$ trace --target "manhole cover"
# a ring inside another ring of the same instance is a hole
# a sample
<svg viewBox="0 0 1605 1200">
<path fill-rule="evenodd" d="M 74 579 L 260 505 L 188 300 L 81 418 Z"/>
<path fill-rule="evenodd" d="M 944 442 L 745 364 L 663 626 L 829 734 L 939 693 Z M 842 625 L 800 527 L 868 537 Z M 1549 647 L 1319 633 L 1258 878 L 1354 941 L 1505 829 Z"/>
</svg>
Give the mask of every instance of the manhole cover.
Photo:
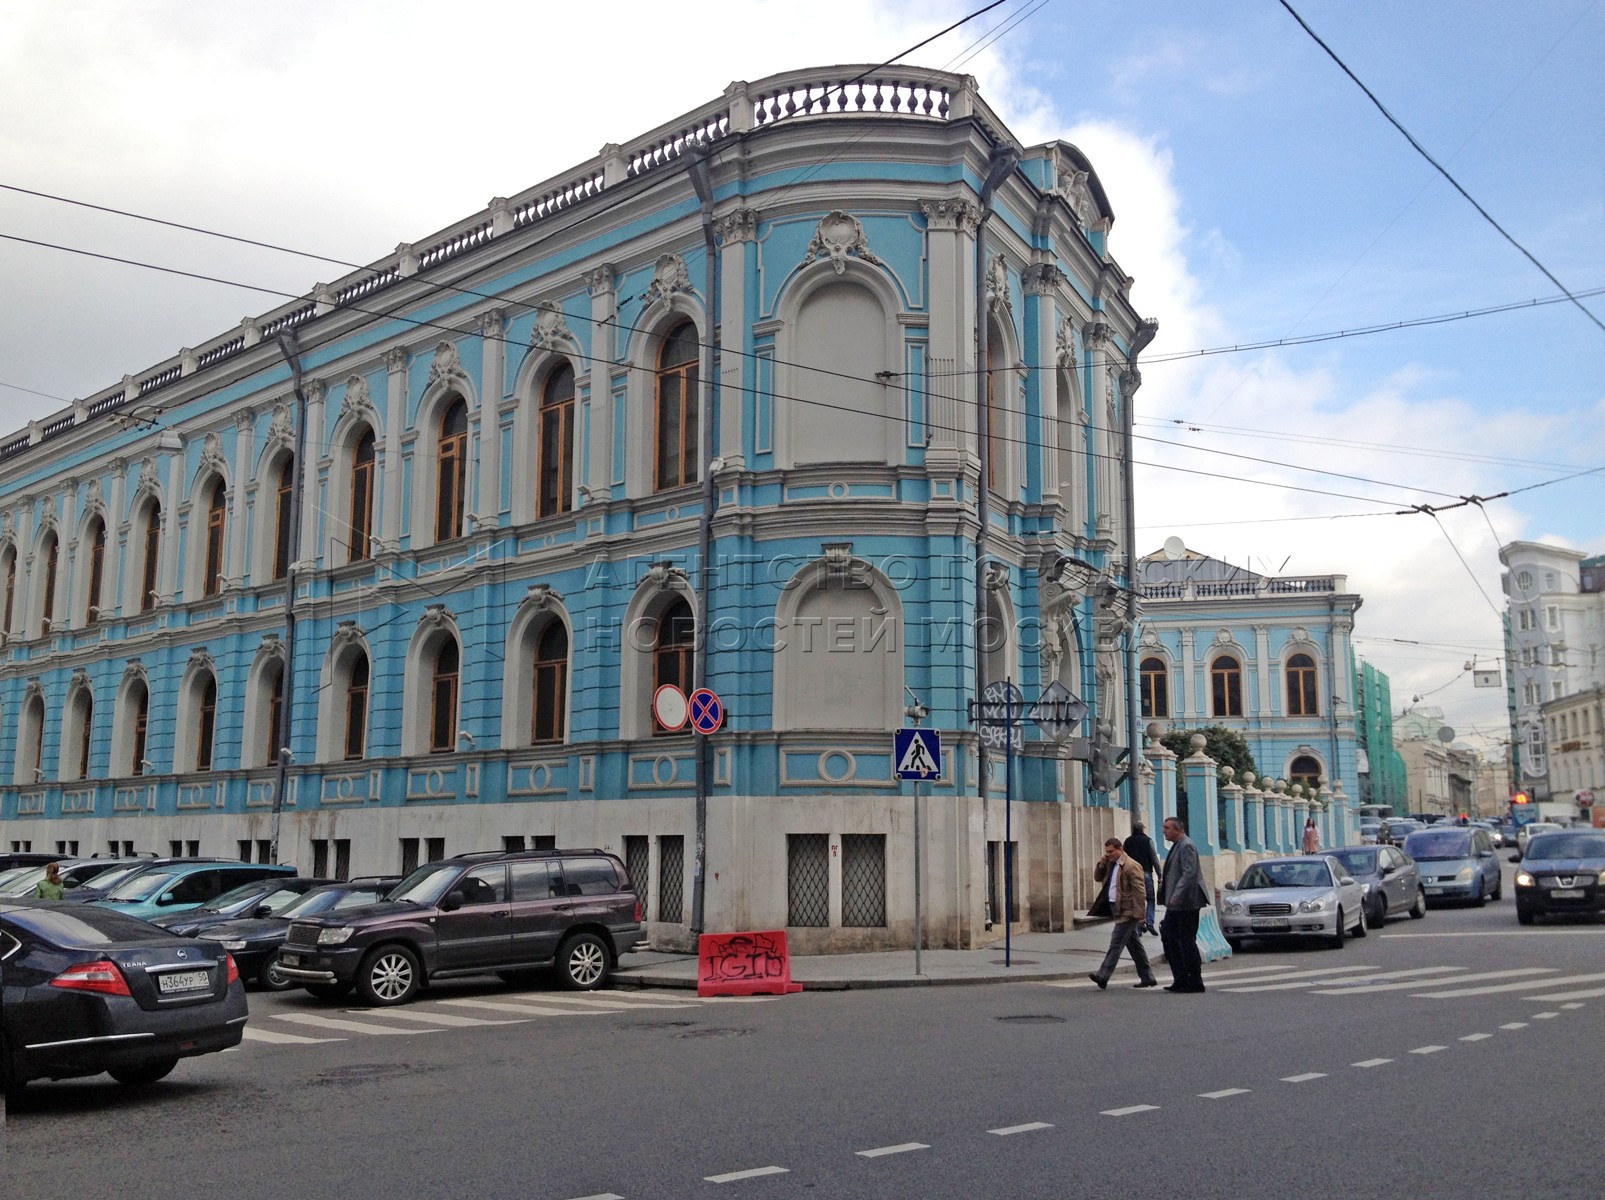
<svg viewBox="0 0 1605 1200">
<path fill-rule="evenodd" d="M 1041 1024 L 1064 1023 L 1065 1018 L 1056 1015 L 1042 1014 L 1021 1014 L 1000 1016 L 994 1019 L 1003 1023 Z"/>
<path fill-rule="evenodd" d="M 744 1036 L 752 1031 L 745 1029 L 713 1028 L 694 1028 L 675 1035 L 681 1038 L 730 1038 Z"/>
<path fill-rule="evenodd" d="M 309 1080 L 312 1086 L 343 1086 L 383 1079 L 403 1074 L 414 1073 L 419 1069 L 404 1063 L 388 1063 L 384 1064 L 356 1064 L 328 1069 Z"/>
<path fill-rule="evenodd" d="M 666 1029 L 693 1028 L 695 1022 L 678 1020 L 650 1020 L 632 1023 L 628 1027 L 630 1028 L 651 1030 Z"/>
</svg>

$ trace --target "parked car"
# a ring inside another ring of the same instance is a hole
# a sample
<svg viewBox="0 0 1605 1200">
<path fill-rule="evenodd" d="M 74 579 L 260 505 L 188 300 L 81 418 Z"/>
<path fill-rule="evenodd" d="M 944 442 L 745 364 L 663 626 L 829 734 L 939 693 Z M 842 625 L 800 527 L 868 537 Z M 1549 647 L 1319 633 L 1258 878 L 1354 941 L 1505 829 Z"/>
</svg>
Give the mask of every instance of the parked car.
<svg viewBox="0 0 1605 1200">
<path fill-rule="evenodd" d="M 149 854 L 120 860 L 110 869 L 66 894 L 65 901 L 76 903 L 91 903 L 105 898 L 108 893 L 137 875 L 155 868 L 179 864 L 224 861 L 214 858 L 157 857 Z"/>
<path fill-rule="evenodd" d="M 141 918 L 193 909 L 237 886 L 270 876 L 292 877 L 296 874 L 294 866 L 235 862 L 186 860 L 138 872 L 93 903 Z"/>
<path fill-rule="evenodd" d="M 620 954 L 633 948 L 642 931 L 642 908 L 621 859 L 600 849 L 479 852 L 433 862 L 414 871 L 378 904 L 356 912 L 293 920 L 276 969 L 320 997 L 337 998 L 356 988 L 363 1002 L 374 1005 L 403 1004 L 434 979 L 492 972 L 513 980 L 554 965 L 561 985 L 574 990 L 591 990 L 605 985 Z"/>
<path fill-rule="evenodd" d="M 1344 870 L 1342 863 L 1332 855 L 1303 855 L 1295 857 L 1263 859 L 1249 866 L 1238 881 L 1226 883 L 1219 901 L 1219 919 L 1228 944 L 1234 951 L 1240 949 L 1246 939 L 1297 936 L 1324 936 L 1332 948 L 1341 948 L 1350 930 L 1356 938 L 1366 936 L 1365 902 L 1361 884 Z"/>
<path fill-rule="evenodd" d="M 1544 833 L 1530 838 L 1522 863 L 1515 876 L 1515 899 L 1518 922 L 1530 926 L 1538 916 L 1595 914 L 1605 910 L 1605 831 L 1574 830 Z"/>
<path fill-rule="evenodd" d="M 214 944 L 176 936 L 118 912 L 33 901 L 0 902 L 0 1002 L 5 1018 L 0 1027 L 0 1083 L 9 1097 L 32 1079 L 62 1079 L 106 1073 L 128 1086 L 154 1083 L 172 1071 L 180 1058 L 225 1050 L 241 1042 L 248 1014 L 244 989 L 230 956 Z"/>
<path fill-rule="evenodd" d="M 17 865 L 0 870 L 0 895 L 7 886 L 25 874 L 39 868 L 27 865 Z"/>
<path fill-rule="evenodd" d="M 1411 833 L 1404 843 L 1403 852 L 1418 864 L 1427 900 L 1465 900 L 1480 906 L 1489 900 L 1499 901 L 1502 897 L 1502 878 L 1501 867 L 1486 829 L 1445 825 Z"/>
<path fill-rule="evenodd" d="M 66 889 L 73 890 L 117 867 L 122 860 L 112 859 L 74 859 L 69 857 L 51 861 L 57 862 L 61 881 Z M 11 878 L 0 882 L 0 898 L 27 898 L 33 896 L 38 883 L 45 879 L 46 865 L 18 868 L 18 873 Z"/>
<path fill-rule="evenodd" d="M 58 854 L 54 855 L 40 852 L 24 851 L 0 852 L 0 870 L 24 866 L 41 866 L 53 861 L 58 861 L 65 856 Z"/>
<path fill-rule="evenodd" d="M 1527 823 L 1519 828 L 1517 837 L 1518 855 L 1513 861 L 1518 861 L 1525 856 L 1530 839 L 1538 834 L 1562 831 L 1564 827 L 1557 823 L 1551 822 L 1535 822 Z"/>
<path fill-rule="evenodd" d="M 279 913 L 311 889 L 337 881 L 324 878 L 285 877 L 273 875 L 241 885 L 195 908 L 180 912 L 166 912 L 150 918 L 152 923 L 183 936 L 195 936 L 217 925 L 254 915 L 264 917 Z"/>
<path fill-rule="evenodd" d="M 204 933 L 207 938 L 216 941 L 233 955 L 243 977 L 267 990 L 277 991 L 295 987 L 297 982 L 278 972 L 274 961 L 286 938 L 292 921 L 313 916 L 340 914 L 378 902 L 400 881 L 399 877 L 373 877 L 342 882 L 330 882 L 295 897 L 292 903 L 270 915 L 247 916 L 210 926 Z"/>
<path fill-rule="evenodd" d="M 1426 916 L 1426 899 L 1417 865 L 1395 846 L 1362 846 L 1332 850 L 1329 855 L 1341 863 L 1346 872 L 1360 882 L 1363 892 L 1367 923 L 1370 928 L 1380 928 L 1388 916 L 1408 913 L 1412 918 L 1420 919 Z"/>
</svg>

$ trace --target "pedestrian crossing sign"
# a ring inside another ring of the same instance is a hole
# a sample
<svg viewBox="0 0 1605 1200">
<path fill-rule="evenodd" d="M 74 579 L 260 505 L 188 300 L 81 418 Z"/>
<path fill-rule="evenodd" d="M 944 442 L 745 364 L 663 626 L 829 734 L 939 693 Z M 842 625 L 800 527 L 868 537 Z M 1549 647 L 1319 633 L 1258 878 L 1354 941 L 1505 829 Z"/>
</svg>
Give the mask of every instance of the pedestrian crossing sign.
<svg viewBox="0 0 1605 1200">
<path fill-rule="evenodd" d="M 938 731 L 916 727 L 906 727 L 894 731 L 894 748 L 895 776 L 901 780 L 929 781 L 941 777 L 941 740 Z"/>
</svg>

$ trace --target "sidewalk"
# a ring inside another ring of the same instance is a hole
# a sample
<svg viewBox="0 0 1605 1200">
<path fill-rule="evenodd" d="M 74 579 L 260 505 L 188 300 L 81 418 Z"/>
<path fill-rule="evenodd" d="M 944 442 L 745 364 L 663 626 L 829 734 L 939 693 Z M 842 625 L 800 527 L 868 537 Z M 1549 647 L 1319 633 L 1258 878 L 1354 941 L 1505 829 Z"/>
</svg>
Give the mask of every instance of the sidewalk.
<svg viewBox="0 0 1605 1200">
<path fill-rule="evenodd" d="M 975 950 L 924 950 L 921 955 L 921 974 L 915 975 L 913 950 L 831 955 L 793 955 L 790 960 L 792 981 L 803 984 L 806 991 L 996 983 L 1023 980 L 1049 981 L 1083 978 L 1098 966 L 1109 945 L 1111 925 L 1101 921 L 1078 930 L 1054 933 L 1014 933 L 1007 967 L 1003 941 Z M 697 961 L 694 955 L 648 952 L 626 954 L 612 977 L 614 987 L 696 988 Z M 1145 937 L 1143 946 L 1156 966 L 1164 961 L 1158 937 Z M 1117 976 L 1136 975 L 1128 957 L 1123 955 Z"/>
</svg>

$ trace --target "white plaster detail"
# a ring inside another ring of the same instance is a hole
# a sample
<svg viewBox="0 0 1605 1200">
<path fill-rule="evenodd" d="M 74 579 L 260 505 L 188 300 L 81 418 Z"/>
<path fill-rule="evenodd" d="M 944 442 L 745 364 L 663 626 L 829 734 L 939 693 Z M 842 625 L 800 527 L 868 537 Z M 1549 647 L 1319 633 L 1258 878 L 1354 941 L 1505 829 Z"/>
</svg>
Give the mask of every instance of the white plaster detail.
<svg viewBox="0 0 1605 1200">
<path fill-rule="evenodd" d="M 867 263 L 878 265 L 885 265 L 869 248 L 862 224 L 856 217 L 836 209 L 820 221 L 804 259 L 805 264 L 828 257 L 837 275 L 845 273 L 849 256 L 855 257 Z"/>
</svg>

